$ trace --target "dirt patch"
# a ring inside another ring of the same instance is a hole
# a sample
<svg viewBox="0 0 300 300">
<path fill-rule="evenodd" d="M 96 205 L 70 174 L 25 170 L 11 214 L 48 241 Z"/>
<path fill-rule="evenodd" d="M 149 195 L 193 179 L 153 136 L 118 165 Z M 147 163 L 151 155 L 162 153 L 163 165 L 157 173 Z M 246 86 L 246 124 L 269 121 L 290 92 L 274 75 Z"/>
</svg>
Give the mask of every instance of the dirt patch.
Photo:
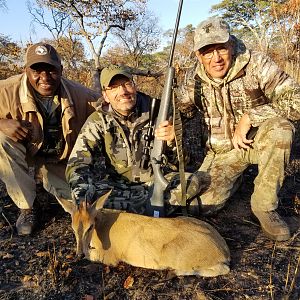
<svg viewBox="0 0 300 300">
<path fill-rule="evenodd" d="M 300 178 L 298 174 L 291 174 L 287 177 L 281 192 L 280 212 L 290 224 L 294 233 L 293 238 L 287 242 L 275 243 L 269 240 L 262 234 L 256 221 L 252 219 L 249 202 L 253 186 L 253 179 L 256 173 L 255 168 L 251 168 L 244 174 L 244 181 L 240 189 L 225 208 L 216 217 L 204 219 L 217 228 L 228 244 L 232 255 L 231 271 L 228 275 L 215 278 L 180 277 L 170 278 L 168 272 L 141 269 L 122 264 L 114 268 L 87 261 L 75 261 L 75 240 L 70 225 L 70 217 L 65 213 L 52 197 L 47 194 L 40 188 L 38 209 L 40 218 L 41 228 L 32 237 L 18 237 L 11 225 L 15 223 L 18 213 L 17 209 L 9 198 L 3 193 L 0 203 L 2 208 L 0 236 L 0 299 L 145 299 L 284 299 L 299 299 L 300 291 L 300 278 L 297 270 L 299 261 L 299 244 L 298 215 L 300 202 L 298 198 L 300 191 Z"/>
</svg>

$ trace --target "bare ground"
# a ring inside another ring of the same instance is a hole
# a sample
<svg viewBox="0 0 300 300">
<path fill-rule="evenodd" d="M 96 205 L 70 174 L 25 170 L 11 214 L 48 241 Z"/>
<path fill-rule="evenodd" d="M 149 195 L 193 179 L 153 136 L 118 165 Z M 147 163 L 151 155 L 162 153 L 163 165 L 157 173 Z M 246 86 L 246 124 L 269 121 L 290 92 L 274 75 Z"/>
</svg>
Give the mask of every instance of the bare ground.
<svg viewBox="0 0 300 300">
<path fill-rule="evenodd" d="M 226 208 L 215 217 L 204 219 L 216 227 L 228 243 L 232 255 L 231 271 L 228 275 L 215 278 L 198 278 L 193 276 L 172 278 L 168 278 L 168 272 L 147 270 L 133 267 L 123 264 L 115 268 L 109 267 L 86 261 L 76 261 L 74 251 L 75 241 L 70 224 L 70 218 L 51 197 L 41 190 L 39 210 L 41 229 L 30 237 L 18 237 L 12 227 L 15 222 L 18 214 L 17 209 L 7 195 L 0 199 L 0 205 L 3 209 L 1 217 L 0 242 L 0 299 L 136 299 L 285 299 L 300 299 L 300 279 L 298 270 L 300 257 L 299 253 L 300 246 L 298 225 L 300 201 L 298 197 L 300 192 L 300 178 L 298 174 L 287 176 L 281 195 L 280 212 L 291 225 L 294 235 L 292 239 L 286 242 L 276 243 L 270 241 L 262 234 L 256 221 L 252 219 L 249 203 L 255 169 L 249 169 L 245 174 L 243 184 Z"/>
<path fill-rule="evenodd" d="M 29 237 L 20 237 L 16 235 L 14 225 L 19 212 L 6 194 L 4 186 L 1 187 L 0 207 L 0 299 L 83 299 L 87 300 L 100 299 L 139 299 L 143 300 L 193 299 L 300 299 L 300 276 L 299 271 L 300 251 L 299 223 L 300 189 L 299 161 L 295 155 L 289 167 L 286 180 L 280 194 L 280 212 L 292 228 L 293 236 L 289 241 L 277 243 L 268 240 L 262 233 L 259 226 L 250 213 L 250 196 L 253 189 L 253 180 L 257 172 L 254 167 L 247 170 L 244 175 L 244 180 L 240 188 L 228 204 L 217 216 L 204 219 L 215 227 L 226 240 L 231 251 L 231 272 L 227 275 L 214 278 L 182 277 L 170 277 L 168 272 L 142 269 L 123 264 L 114 268 L 83 260 L 75 261 L 75 241 L 70 224 L 70 218 L 50 195 L 45 193 L 41 187 L 39 191 L 39 202 L 37 206 L 41 228 Z"/>
</svg>

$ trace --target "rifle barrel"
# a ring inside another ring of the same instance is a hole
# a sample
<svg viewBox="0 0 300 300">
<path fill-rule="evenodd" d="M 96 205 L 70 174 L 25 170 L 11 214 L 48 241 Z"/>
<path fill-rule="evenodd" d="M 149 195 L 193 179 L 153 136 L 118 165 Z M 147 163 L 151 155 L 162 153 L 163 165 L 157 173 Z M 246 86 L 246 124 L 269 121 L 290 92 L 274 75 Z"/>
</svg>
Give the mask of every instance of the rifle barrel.
<svg viewBox="0 0 300 300">
<path fill-rule="evenodd" d="M 165 178 L 161 169 L 163 148 L 164 142 L 155 138 L 151 155 L 151 162 L 153 170 L 154 178 L 154 182 L 153 193 L 151 199 L 151 210 L 150 214 L 159 217 L 164 217 L 164 192 L 169 182 Z M 161 100 L 161 104 L 159 110 L 158 116 L 156 122 L 156 126 L 157 126 L 167 119 L 173 91 L 174 85 L 175 69 L 172 65 L 177 36 L 181 13 L 183 2 L 183 0 L 180 0 L 177 15 L 176 20 L 169 57 L 168 68 L 166 75 L 165 83 Z"/>
<path fill-rule="evenodd" d="M 169 58 L 168 67 L 171 67 L 172 65 L 173 59 L 176 43 L 176 42 L 178 31 L 180 20 L 181 13 L 183 4 L 183 0 L 180 0 L 178 9 L 177 14 L 174 31 L 173 32 L 171 47 L 170 52 Z"/>
</svg>

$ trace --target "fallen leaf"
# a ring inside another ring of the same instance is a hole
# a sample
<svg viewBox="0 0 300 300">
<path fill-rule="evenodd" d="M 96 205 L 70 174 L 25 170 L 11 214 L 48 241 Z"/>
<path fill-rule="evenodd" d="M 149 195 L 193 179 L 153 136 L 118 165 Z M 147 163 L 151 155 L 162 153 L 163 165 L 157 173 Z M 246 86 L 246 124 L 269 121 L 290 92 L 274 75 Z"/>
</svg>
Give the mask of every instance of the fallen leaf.
<svg viewBox="0 0 300 300">
<path fill-rule="evenodd" d="M 134 278 L 133 277 L 129 275 L 125 281 L 123 285 L 125 289 L 128 289 L 132 287 L 134 282 Z"/>
<path fill-rule="evenodd" d="M 22 280 L 23 282 L 27 282 L 31 280 L 32 278 L 33 277 L 29 275 L 25 275 Z"/>
<path fill-rule="evenodd" d="M 48 256 L 49 252 L 47 251 L 41 251 L 43 252 L 38 252 L 35 254 L 39 257 L 41 257 Z"/>
<path fill-rule="evenodd" d="M 94 300 L 94 296 L 90 295 L 85 295 L 83 299 L 84 300 Z"/>
<path fill-rule="evenodd" d="M 62 269 L 67 268 L 69 265 L 69 263 L 65 262 L 63 262 L 61 266 Z"/>
<path fill-rule="evenodd" d="M 11 253 L 7 253 L 3 256 L 1 257 L 4 259 L 9 259 L 14 258 L 14 255 L 10 254 Z"/>
<path fill-rule="evenodd" d="M 65 277 L 68 277 L 72 271 L 71 267 L 70 269 L 69 267 L 65 272 Z"/>
<path fill-rule="evenodd" d="M 37 287 L 38 285 L 39 280 L 38 276 L 34 275 L 36 276 L 25 275 L 22 280 L 24 286 L 27 287 L 32 287 L 30 288 Z"/>
</svg>

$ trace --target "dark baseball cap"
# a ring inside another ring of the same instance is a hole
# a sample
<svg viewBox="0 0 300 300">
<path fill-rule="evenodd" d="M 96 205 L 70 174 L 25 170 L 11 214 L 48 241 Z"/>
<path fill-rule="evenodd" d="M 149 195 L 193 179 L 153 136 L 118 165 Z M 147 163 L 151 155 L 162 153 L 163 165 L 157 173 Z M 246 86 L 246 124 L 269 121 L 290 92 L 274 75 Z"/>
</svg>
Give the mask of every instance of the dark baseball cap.
<svg viewBox="0 0 300 300">
<path fill-rule="evenodd" d="M 59 55 L 55 49 L 55 48 L 48 44 L 44 43 L 38 43 L 32 45 L 28 47 L 27 52 L 26 50 L 25 63 L 26 67 L 30 67 L 34 64 L 41 63 L 46 63 L 52 65 L 58 69 L 62 68 L 61 67 L 61 60 Z"/>
<path fill-rule="evenodd" d="M 109 86 L 110 82 L 111 82 L 112 78 L 118 75 L 122 75 L 126 77 L 131 80 L 132 80 L 132 74 L 130 73 L 129 72 L 127 68 L 123 66 L 111 65 L 111 66 L 104 68 L 101 72 L 100 78 L 101 88 L 104 89 Z"/>
<path fill-rule="evenodd" d="M 219 17 L 212 17 L 200 23 L 197 27 L 195 31 L 194 40 L 194 51 L 196 51 L 208 45 L 214 44 L 225 43 L 229 40 L 230 36 L 230 29 L 229 25 L 226 21 Z"/>
</svg>

